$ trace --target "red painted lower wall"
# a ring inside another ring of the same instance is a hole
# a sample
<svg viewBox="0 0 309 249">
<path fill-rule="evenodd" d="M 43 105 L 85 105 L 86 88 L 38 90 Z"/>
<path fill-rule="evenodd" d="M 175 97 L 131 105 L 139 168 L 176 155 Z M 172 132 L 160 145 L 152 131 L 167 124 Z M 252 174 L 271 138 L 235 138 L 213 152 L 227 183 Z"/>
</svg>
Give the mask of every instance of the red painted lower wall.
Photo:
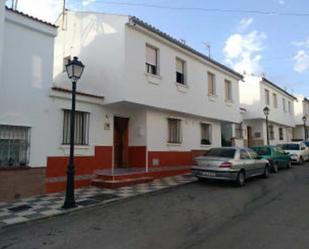
<svg viewBox="0 0 309 249">
<path fill-rule="evenodd" d="M 79 156 L 75 157 L 75 176 L 89 175 L 94 174 L 94 171 L 100 169 L 107 169 L 112 167 L 112 153 L 113 149 L 112 146 L 95 146 L 95 156 Z M 64 191 L 65 189 L 66 182 L 62 180 L 55 182 L 49 182 L 48 179 L 58 177 L 65 177 L 67 168 L 68 161 L 68 157 L 48 157 L 47 161 L 46 176 L 47 180 L 46 185 L 46 191 L 47 193 Z M 90 185 L 90 179 L 81 179 L 75 181 L 75 186 L 80 187 Z"/>
<path fill-rule="evenodd" d="M 191 151 L 150 151 L 152 152 L 148 152 L 148 166 L 151 167 L 156 166 L 154 167 L 161 166 L 175 166 L 192 165 L 192 156 Z M 157 165 L 153 165 L 153 159 L 157 159 L 159 160 L 159 164 Z"/>
<path fill-rule="evenodd" d="M 146 146 L 130 146 L 129 149 L 129 167 L 140 167 L 145 168 L 146 166 Z"/>
</svg>

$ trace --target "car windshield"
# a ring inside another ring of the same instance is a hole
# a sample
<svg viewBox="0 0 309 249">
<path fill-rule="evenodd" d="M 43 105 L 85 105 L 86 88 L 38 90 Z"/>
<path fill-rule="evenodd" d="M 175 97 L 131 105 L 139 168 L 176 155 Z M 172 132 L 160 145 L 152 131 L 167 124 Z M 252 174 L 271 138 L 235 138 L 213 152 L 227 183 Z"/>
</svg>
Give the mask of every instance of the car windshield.
<svg viewBox="0 0 309 249">
<path fill-rule="evenodd" d="M 304 142 L 306 145 L 307 146 L 309 147 L 309 141 Z"/>
<path fill-rule="evenodd" d="M 271 149 L 267 147 L 255 147 L 257 148 L 252 148 L 257 154 L 262 156 L 267 155 L 271 155 Z"/>
<path fill-rule="evenodd" d="M 206 155 L 204 156 L 209 157 L 219 157 L 230 158 L 234 158 L 235 152 L 237 150 L 233 149 L 229 149 L 213 148 L 215 149 L 210 149 Z"/>
<path fill-rule="evenodd" d="M 280 147 L 284 150 L 299 150 L 299 144 L 282 144 Z"/>
</svg>

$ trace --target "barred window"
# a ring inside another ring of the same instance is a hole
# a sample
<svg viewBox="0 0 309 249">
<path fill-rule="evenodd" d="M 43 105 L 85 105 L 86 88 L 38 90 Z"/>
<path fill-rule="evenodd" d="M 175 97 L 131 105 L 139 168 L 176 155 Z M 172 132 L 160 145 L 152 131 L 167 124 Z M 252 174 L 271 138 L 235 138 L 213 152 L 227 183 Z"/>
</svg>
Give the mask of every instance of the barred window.
<svg viewBox="0 0 309 249">
<path fill-rule="evenodd" d="M 201 124 L 201 144 L 204 145 L 210 145 L 211 143 L 211 126 L 210 124 L 202 123 Z"/>
<path fill-rule="evenodd" d="M 281 127 L 279 127 L 279 140 L 283 140 L 284 139 L 283 128 Z"/>
<path fill-rule="evenodd" d="M 269 125 L 268 127 L 269 137 L 270 140 L 274 140 L 274 126 L 273 125 Z"/>
<path fill-rule="evenodd" d="M 168 143 L 173 143 L 180 144 L 182 142 L 181 125 L 181 120 L 179 119 L 169 118 L 168 121 Z"/>
<path fill-rule="evenodd" d="M 75 132 L 74 136 L 75 140 L 75 145 L 88 145 L 89 143 L 89 113 L 85 112 L 77 111 L 75 113 Z M 71 111 L 69 110 L 64 110 L 63 129 L 63 139 L 62 143 L 65 145 L 70 144 L 70 129 Z"/>
<path fill-rule="evenodd" d="M 0 166 L 25 166 L 29 164 L 30 152 L 30 128 L 21 126 L 0 125 Z"/>
<path fill-rule="evenodd" d="M 235 124 L 235 138 L 238 139 L 243 139 L 243 130 L 241 122 L 240 124 Z"/>
</svg>

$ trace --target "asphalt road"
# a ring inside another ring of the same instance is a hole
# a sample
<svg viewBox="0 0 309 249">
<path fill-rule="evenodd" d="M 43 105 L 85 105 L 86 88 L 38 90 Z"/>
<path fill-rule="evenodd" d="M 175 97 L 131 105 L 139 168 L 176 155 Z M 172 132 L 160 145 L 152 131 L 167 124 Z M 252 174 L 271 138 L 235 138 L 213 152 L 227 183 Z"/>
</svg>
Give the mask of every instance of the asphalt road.
<svg viewBox="0 0 309 249">
<path fill-rule="evenodd" d="M 309 238 L 308 234 L 309 226 L 309 164 L 302 166 L 296 166 L 289 170 L 283 170 L 267 179 L 258 178 L 249 181 L 244 188 L 238 188 L 231 184 L 215 182 L 209 183 L 193 183 L 179 187 L 138 197 L 103 207 L 98 207 L 46 220 L 4 229 L 0 232 L 0 249 L 7 249 L 19 248 L 28 249 L 40 248 L 83 249 L 137 249 L 160 248 L 195 249 L 199 248 L 216 249 L 259 249 L 296 249 L 309 248 Z"/>
</svg>

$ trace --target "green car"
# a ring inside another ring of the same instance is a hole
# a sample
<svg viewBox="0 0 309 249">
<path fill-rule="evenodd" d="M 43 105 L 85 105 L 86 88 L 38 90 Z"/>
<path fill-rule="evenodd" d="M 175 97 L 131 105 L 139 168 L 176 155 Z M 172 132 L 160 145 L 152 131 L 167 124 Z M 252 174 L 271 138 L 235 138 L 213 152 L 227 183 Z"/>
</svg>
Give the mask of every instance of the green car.
<svg viewBox="0 0 309 249">
<path fill-rule="evenodd" d="M 279 168 L 284 168 L 288 169 L 291 168 L 291 160 L 289 154 L 284 151 L 284 150 L 277 146 L 257 146 L 251 148 L 261 157 L 268 160 L 271 166 L 272 171 L 276 173 L 277 173 Z"/>
</svg>

